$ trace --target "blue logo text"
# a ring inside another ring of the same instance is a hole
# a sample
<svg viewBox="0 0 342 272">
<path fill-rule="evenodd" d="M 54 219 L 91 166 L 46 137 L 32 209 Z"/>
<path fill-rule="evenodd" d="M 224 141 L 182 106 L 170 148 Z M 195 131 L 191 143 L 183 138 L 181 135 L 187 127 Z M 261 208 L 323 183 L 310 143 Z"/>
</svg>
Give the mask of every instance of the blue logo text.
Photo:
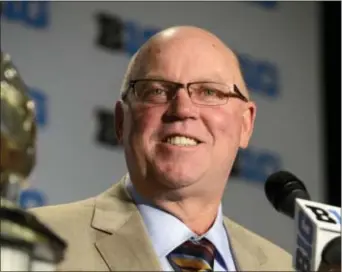
<svg viewBox="0 0 342 272">
<path fill-rule="evenodd" d="M 28 1 L 2 1 L 3 8 L 2 15 L 6 20 L 12 21 L 21 22 L 28 26 L 39 29 L 48 27 L 49 22 L 49 7 L 50 3 L 47 1 L 38 1 L 34 2 Z"/>
<path fill-rule="evenodd" d="M 258 150 L 254 148 L 247 148 L 239 151 L 238 162 L 238 176 L 247 180 L 255 182 L 261 182 L 261 183 L 265 182 L 269 175 L 281 169 L 282 167 L 282 163 L 281 159 L 279 155 L 273 152 L 264 150 Z"/>
<path fill-rule="evenodd" d="M 19 204 L 21 208 L 26 209 L 32 208 L 35 207 L 39 207 L 45 205 L 47 203 L 45 195 L 40 191 L 35 189 L 29 188 L 30 189 L 23 190 L 20 195 L 19 200 Z"/>
<path fill-rule="evenodd" d="M 238 58 L 241 64 L 242 71 L 247 85 L 252 92 L 269 97 L 275 98 L 279 96 L 280 92 L 280 78 L 278 66 L 268 61 L 260 60 L 244 54 L 238 54 Z M 125 21 L 123 25 L 125 35 L 124 36 L 123 46 L 124 46 L 123 50 L 131 56 L 152 36 L 160 30 L 152 27 L 144 27 L 132 21 Z"/>
</svg>

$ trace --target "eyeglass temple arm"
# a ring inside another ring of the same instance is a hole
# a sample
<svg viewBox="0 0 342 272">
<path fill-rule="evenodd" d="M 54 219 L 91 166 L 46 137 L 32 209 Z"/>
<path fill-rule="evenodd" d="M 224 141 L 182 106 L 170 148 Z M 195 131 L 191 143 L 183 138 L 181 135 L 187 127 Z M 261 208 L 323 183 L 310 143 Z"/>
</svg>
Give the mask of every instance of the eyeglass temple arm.
<svg viewBox="0 0 342 272">
<path fill-rule="evenodd" d="M 250 101 L 249 100 L 245 95 L 243 95 L 239 88 L 235 85 L 237 84 L 234 84 L 234 90 L 236 93 L 237 97 L 246 102 Z"/>
</svg>

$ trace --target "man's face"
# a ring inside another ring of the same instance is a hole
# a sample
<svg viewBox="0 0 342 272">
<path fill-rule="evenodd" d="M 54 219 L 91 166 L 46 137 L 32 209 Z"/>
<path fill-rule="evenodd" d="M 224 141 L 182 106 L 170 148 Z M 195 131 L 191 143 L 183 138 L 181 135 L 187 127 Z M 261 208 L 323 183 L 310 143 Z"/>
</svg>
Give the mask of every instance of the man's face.
<svg viewBox="0 0 342 272">
<path fill-rule="evenodd" d="M 167 104 L 157 105 L 144 103 L 133 100 L 123 105 L 117 103 L 116 114 L 119 134 L 124 146 L 127 164 L 132 179 L 143 180 L 153 183 L 160 188 L 178 189 L 186 187 L 213 189 L 223 189 L 239 147 L 246 147 L 252 131 L 254 119 L 254 104 L 235 98 L 230 98 L 226 104 L 218 106 L 198 106 L 192 102 L 186 90 L 181 88 L 174 99 Z M 237 84 L 238 68 L 233 59 L 209 42 L 189 38 L 186 42 L 175 42 L 151 48 L 142 61 L 144 65 L 133 77 L 133 79 L 149 78 L 166 80 L 185 84 L 190 82 L 207 81 L 212 81 L 225 84 Z"/>
</svg>

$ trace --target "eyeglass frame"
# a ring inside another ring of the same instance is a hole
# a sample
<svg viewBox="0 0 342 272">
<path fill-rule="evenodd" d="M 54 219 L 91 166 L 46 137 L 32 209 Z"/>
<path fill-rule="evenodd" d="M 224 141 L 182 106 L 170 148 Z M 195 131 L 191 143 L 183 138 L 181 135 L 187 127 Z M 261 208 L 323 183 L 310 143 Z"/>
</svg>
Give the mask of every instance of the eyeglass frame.
<svg viewBox="0 0 342 272">
<path fill-rule="evenodd" d="M 135 89 L 135 85 L 137 82 L 146 81 L 152 81 L 163 82 L 167 83 L 174 84 L 177 88 L 171 100 L 170 101 L 172 101 L 175 97 L 178 91 L 182 88 L 183 88 L 188 91 L 187 92 L 191 100 L 191 95 L 190 86 L 194 84 L 205 83 L 211 83 L 218 84 L 223 86 L 227 86 L 226 84 L 210 81 L 202 81 L 190 82 L 185 84 L 161 79 L 145 78 L 140 78 L 142 79 L 129 80 L 128 85 L 126 91 L 122 93 L 121 97 L 122 101 L 125 101 L 128 95 L 130 90 L 132 90 L 135 97 L 137 98 L 136 90 Z M 212 106 L 225 105 L 228 101 L 229 98 L 237 98 L 245 102 L 249 102 L 249 99 L 244 95 L 242 93 L 235 83 L 234 85 L 233 83 L 233 91 L 236 93 L 223 93 L 223 94 L 227 99 L 227 100 L 224 104 L 212 105 L 200 104 L 198 105 L 208 106 Z M 169 101 L 168 101 L 164 103 L 154 103 L 150 102 L 153 104 L 160 105 L 167 104 Z M 140 102 L 144 103 L 144 100 Z"/>
</svg>

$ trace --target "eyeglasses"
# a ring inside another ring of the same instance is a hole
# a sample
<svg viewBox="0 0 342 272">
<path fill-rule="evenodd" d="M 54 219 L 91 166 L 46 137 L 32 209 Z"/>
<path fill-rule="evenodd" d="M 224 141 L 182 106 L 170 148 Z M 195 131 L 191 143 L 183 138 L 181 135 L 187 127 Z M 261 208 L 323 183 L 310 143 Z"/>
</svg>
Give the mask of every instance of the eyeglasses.
<svg viewBox="0 0 342 272">
<path fill-rule="evenodd" d="M 248 103 L 248 100 L 241 92 L 235 84 L 228 85 L 212 82 L 196 82 L 185 84 L 183 84 L 164 80 L 148 79 L 139 79 L 135 80 L 130 80 L 127 91 L 122 94 L 122 100 L 125 101 L 131 89 L 135 98 L 140 102 L 154 104 L 165 104 L 172 100 L 176 97 L 177 91 L 182 88 L 186 89 L 192 102 L 198 105 L 204 105 L 213 106 L 226 104 L 229 98 L 237 98 Z"/>
</svg>

